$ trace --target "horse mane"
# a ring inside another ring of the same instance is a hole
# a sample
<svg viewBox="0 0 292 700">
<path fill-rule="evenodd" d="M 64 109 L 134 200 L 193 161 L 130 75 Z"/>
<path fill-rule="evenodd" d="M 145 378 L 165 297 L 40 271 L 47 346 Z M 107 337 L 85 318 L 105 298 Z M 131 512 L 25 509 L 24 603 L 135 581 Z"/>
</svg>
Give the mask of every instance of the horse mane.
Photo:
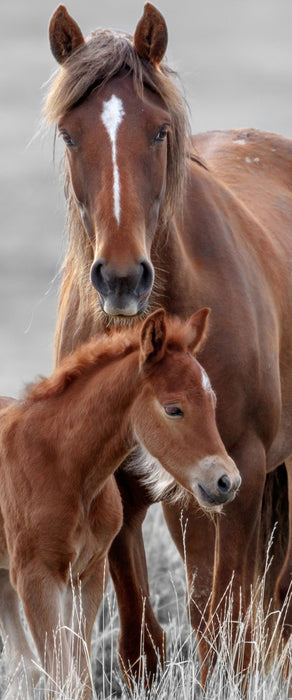
<svg viewBox="0 0 292 700">
<path fill-rule="evenodd" d="M 47 398 L 63 394 L 68 387 L 76 380 L 80 377 L 88 374 L 94 369 L 101 368 L 119 359 L 121 359 L 135 350 L 138 350 L 139 344 L 139 336 L 133 332 L 128 333 L 122 332 L 114 332 L 112 335 L 93 338 L 88 342 L 79 346 L 73 353 L 65 357 L 59 365 L 48 378 L 43 378 L 27 386 L 23 399 L 30 403 L 47 399 Z"/>
<path fill-rule="evenodd" d="M 176 73 L 163 61 L 157 70 L 150 62 L 141 59 L 136 52 L 130 35 L 117 31 L 105 29 L 98 29 L 92 33 L 85 43 L 74 52 L 54 75 L 44 106 L 44 119 L 47 124 L 57 124 L 60 117 L 87 97 L 92 90 L 96 90 L 122 71 L 128 71 L 133 79 L 133 86 L 139 96 L 143 99 L 144 86 L 148 87 L 162 98 L 170 114 L 172 127 L 168 136 L 167 180 L 164 204 L 159 225 L 162 232 L 166 229 L 167 224 L 181 200 L 186 174 L 186 154 L 188 150 L 187 143 L 190 130 L 185 99 L 175 83 Z M 79 300 L 86 299 L 87 308 L 86 313 L 95 319 L 97 312 L 96 295 L 91 285 L 89 272 L 93 259 L 93 250 L 83 226 L 73 194 L 65 156 L 65 191 L 67 203 L 67 220 L 66 225 L 68 237 L 67 249 L 63 265 L 64 275 L 63 280 L 64 288 L 75 285 L 76 294 L 80 289 Z M 61 292 L 60 311 L 63 297 Z"/>
<path fill-rule="evenodd" d="M 48 378 L 43 378 L 27 386 L 23 399 L 27 403 L 31 403 L 60 395 L 80 377 L 88 374 L 92 371 L 121 359 L 139 349 L 141 323 L 129 329 L 114 330 L 108 335 L 94 337 L 88 342 L 81 345 L 72 353 L 64 358 Z M 184 323 L 180 319 L 174 318 L 167 321 L 167 344 L 170 349 L 177 350 L 186 349 L 186 339 Z"/>
</svg>

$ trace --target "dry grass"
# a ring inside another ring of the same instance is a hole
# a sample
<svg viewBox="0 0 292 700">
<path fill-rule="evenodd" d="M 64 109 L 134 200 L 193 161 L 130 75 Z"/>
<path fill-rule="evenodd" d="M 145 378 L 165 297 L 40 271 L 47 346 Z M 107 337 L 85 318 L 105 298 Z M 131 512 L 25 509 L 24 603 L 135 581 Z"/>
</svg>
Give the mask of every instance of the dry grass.
<svg viewBox="0 0 292 700">
<path fill-rule="evenodd" d="M 226 591 L 225 602 L 226 614 L 214 644 L 220 640 L 220 654 L 206 689 L 201 688 L 199 677 L 199 664 L 195 638 L 189 627 L 184 601 L 185 596 L 184 569 L 165 528 L 161 512 L 158 507 L 153 509 L 146 522 L 145 531 L 153 604 L 156 614 L 166 630 L 168 642 L 167 662 L 164 670 L 161 669 L 150 691 L 145 690 L 142 683 L 134 688 L 133 696 L 134 700 L 184 700 L 239 700 L 244 697 L 248 700 L 287 700 L 289 696 L 289 684 L 292 689 L 292 643 L 284 649 L 280 648 L 277 634 L 280 623 L 279 615 L 270 611 L 265 614 L 263 610 L 263 582 L 259 582 L 252 595 L 252 604 L 246 617 L 234 622 L 232 614 L 232 600 L 231 589 Z M 117 639 L 119 627 L 118 613 L 112 586 L 109 585 L 94 627 L 92 662 L 92 673 L 95 689 L 94 697 L 99 700 L 110 700 L 114 698 L 125 700 L 131 697 L 123 679 L 117 658 Z M 242 659 L 243 646 L 249 625 L 252 629 L 251 648 L 251 663 L 248 673 L 243 672 Z M 72 693 L 69 679 L 65 686 L 55 688 L 54 697 L 58 700 L 79 700 L 82 696 L 82 690 Z M 35 690 L 33 700 L 43 700 L 45 696 L 44 686 L 45 676 L 43 672 L 43 678 Z M 0 690 L 4 691 L 7 686 L 2 660 L 0 674 Z M 14 700 L 32 700 L 25 687 Z M 75 613 L 82 617 L 82 607 L 77 595 Z M 268 633 L 272 618 L 274 631 L 272 638 Z M 56 654 L 62 659 L 56 634 Z M 141 675 L 143 680 L 143 648 L 141 648 Z M 236 645 L 230 642 L 235 629 Z M 244 695 L 242 689 L 246 679 L 248 684 Z M 80 645 L 84 644 L 80 632 Z"/>
</svg>

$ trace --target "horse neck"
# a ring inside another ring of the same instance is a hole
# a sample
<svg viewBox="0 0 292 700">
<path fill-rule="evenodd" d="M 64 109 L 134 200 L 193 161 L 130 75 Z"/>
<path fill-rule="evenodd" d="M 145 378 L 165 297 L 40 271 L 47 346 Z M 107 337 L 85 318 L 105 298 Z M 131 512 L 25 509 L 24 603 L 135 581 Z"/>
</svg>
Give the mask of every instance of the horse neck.
<svg viewBox="0 0 292 700">
<path fill-rule="evenodd" d="M 200 286 L 199 279 L 197 282 L 194 262 L 189 256 L 185 245 L 184 234 L 184 227 L 175 215 L 168 223 L 166 229 L 157 232 L 155 240 L 152 247 L 151 257 L 155 272 L 155 278 L 153 290 L 150 301 L 150 311 L 155 308 L 162 307 L 169 313 L 182 317 L 186 317 L 191 314 L 196 306 L 199 307 L 200 302 L 199 297 L 196 302 L 196 296 Z M 193 306 L 189 306 L 188 301 L 191 297 Z"/>
<path fill-rule="evenodd" d="M 206 305 L 206 289 L 210 289 L 210 269 L 215 269 L 217 275 L 224 274 L 225 267 L 235 259 L 234 235 L 241 235 L 241 221 L 243 213 L 242 207 L 229 189 L 204 167 L 197 162 L 189 161 L 188 170 L 183 198 L 175 214 L 169 222 L 165 230 L 157 230 L 151 253 L 156 279 L 155 306 L 163 306 L 168 312 L 186 317 L 201 305 Z"/>
</svg>

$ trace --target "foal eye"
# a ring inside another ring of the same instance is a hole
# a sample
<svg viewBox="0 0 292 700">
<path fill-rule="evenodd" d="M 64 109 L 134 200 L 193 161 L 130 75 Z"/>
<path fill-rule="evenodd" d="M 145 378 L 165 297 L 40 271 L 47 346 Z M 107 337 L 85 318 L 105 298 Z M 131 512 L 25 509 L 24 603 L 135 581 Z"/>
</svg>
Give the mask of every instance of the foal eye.
<svg viewBox="0 0 292 700">
<path fill-rule="evenodd" d="M 76 144 L 75 143 L 68 133 L 68 132 L 62 130 L 61 132 L 60 130 L 60 137 L 61 135 L 63 139 L 67 147 L 75 147 Z"/>
<path fill-rule="evenodd" d="M 165 140 L 167 136 L 168 130 L 166 126 L 162 126 L 159 130 L 154 140 L 156 141 L 154 142 L 161 142 Z"/>
<path fill-rule="evenodd" d="M 183 412 L 179 406 L 175 404 L 171 404 L 164 406 L 164 410 L 167 416 L 174 417 L 181 417 L 185 414 Z"/>
</svg>

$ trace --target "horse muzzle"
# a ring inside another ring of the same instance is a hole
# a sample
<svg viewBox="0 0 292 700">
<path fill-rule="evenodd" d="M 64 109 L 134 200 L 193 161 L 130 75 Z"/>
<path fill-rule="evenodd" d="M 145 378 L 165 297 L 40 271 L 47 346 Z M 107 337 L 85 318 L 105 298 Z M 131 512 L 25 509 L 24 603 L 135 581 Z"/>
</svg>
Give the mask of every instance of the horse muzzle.
<svg viewBox="0 0 292 700">
<path fill-rule="evenodd" d="M 99 258 L 92 263 L 91 272 L 91 281 L 98 294 L 100 306 L 105 313 L 111 316 L 133 316 L 141 314 L 145 309 L 147 301 L 152 289 L 154 278 L 154 272 L 152 264 L 147 259 L 142 259 L 136 264 L 126 270 L 122 269 L 120 270 L 108 263 L 103 258 Z"/>
<path fill-rule="evenodd" d="M 222 462 L 215 457 L 207 457 L 201 461 L 200 468 L 201 473 L 195 480 L 193 488 L 194 493 L 200 505 L 205 508 L 210 509 L 229 503 L 234 500 L 241 483 L 241 477 L 235 464 L 232 459 L 228 457 L 228 463 Z"/>
</svg>

